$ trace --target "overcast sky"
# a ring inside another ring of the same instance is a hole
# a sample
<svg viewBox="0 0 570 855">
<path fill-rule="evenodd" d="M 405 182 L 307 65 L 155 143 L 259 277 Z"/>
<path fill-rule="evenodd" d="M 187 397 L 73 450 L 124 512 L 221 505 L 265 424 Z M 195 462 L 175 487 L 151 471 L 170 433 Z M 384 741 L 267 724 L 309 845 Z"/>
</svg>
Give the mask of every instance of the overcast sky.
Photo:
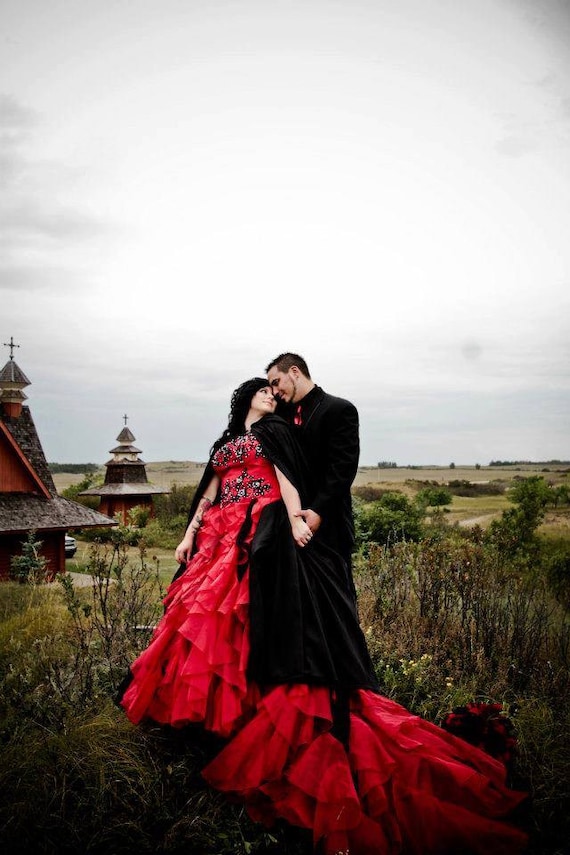
<svg viewBox="0 0 570 855">
<path fill-rule="evenodd" d="M 48 461 L 105 463 L 127 416 L 144 460 L 203 460 L 226 423 L 231 391 L 245 378 L 262 374 L 268 361 L 284 349 L 302 353 L 317 384 L 356 403 L 361 419 L 361 464 L 474 464 L 499 459 L 570 459 L 570 1 L 561 0 L 15 0 L 2 0 L 0 8 L 0 343 L 16 341 L 15 360 L 31 381 L 26 394 Z M 11 353 L 1 347 L 0 367 Z"/>
</svg>

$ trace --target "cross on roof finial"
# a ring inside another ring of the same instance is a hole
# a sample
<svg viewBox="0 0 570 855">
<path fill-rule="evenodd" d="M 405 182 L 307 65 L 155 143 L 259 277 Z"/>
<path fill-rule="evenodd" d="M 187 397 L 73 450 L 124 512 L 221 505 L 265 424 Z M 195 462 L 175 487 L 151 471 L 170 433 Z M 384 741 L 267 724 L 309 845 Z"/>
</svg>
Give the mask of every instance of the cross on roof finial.
<svg viewBox="0 0 570 855">
<path fill-rule="evenodd" d="M 123 417 L 125 424 L 126 425 L 127 425 L 128 417 L 125 413 L 123 416 Z"/>
<path fill-rule="evenodd" d="M 14 343 L 13 338 L 13 336 L 11 336 L 10 343 L 3 343 L 3 346 L 10 347 L 10 360 L 14 361 L 13 360 L 13 352 L 14 348 L 18 347 L 19 349 L 20 345 Z"/>
</svg>

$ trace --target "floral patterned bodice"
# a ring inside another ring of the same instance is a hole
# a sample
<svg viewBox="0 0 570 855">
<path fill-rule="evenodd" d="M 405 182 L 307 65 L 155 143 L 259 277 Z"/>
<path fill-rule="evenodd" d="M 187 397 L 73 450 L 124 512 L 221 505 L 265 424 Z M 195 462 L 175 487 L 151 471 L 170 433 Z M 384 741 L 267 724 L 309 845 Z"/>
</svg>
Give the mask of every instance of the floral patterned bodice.
<svg viewBox="0 0 570 855">
<path fill-rule="evenodd" d="M 238 502 L 246 502 L 264 497 L 272 501 L 279 498 L 280 492 L 274 467 L 264 456 L 260 443 L 250 432 L 231 440 L 216 451 L 211 460 L 214 469 L 221 479 L 220 505 L 222 508 Z"/>
</svg>

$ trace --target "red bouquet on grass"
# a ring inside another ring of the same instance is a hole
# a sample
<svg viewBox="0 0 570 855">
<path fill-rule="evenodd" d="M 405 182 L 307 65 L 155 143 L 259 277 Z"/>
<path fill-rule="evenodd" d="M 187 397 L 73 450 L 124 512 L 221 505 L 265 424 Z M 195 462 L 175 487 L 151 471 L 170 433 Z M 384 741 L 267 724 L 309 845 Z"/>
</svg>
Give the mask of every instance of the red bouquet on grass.
<svg viewBox="0 0 570 855">
<path fill-rule="evenodd" d="M 512 759 L 512 754 L 517 742 L 514 725 L 504 711 L 500 703 L 471 702 L 463 706 L 454 708 L 452 712 L 447 713 L 442 722 L 442 728 L 454 735 L 481 749 L 502 762 L 506 767 Z"/>
</svg>

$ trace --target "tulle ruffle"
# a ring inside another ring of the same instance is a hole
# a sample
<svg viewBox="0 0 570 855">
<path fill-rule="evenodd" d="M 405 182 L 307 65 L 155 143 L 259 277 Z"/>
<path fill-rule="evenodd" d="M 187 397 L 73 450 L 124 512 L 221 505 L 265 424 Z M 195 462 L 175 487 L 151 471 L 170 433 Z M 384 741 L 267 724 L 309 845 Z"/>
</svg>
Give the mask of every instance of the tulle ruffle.
<svg viewBox="0 0 570 855">
<path fill-rule="evenodd" d="M 244 508 L 238 503 L 223 509 L 214 506 L 208 513 L 208 524 L 199 532 L 199 549 L 184 574 L 171 584 L 164 602 L 166 611 L 148 646 L 131 666 L 132 679 L 120 702 L 132 722 L 137 724 L 146 719 L 176 727 L 198 722 L 219 736 L 228 737 L 252 712 L 260 696 L 257 687 L 246 680 L 246 668 L 249 651 L 248 572 L 238 579 L 238 564 L 242 557 L 234 535 L 243 522 Z"/>
<path fill-rule="evenodd" d="M 365 689 L 353 693 L 350 714 L 350 737 L 348 750 L 329 732 L 332 722 L 330 694 L 326 687 L 276 686 L 259 702 L 256 714 L 202 772 L 208 784 L 244 802 L 252 819 L 271 827 L 278 818 L 313 831 L 315 845 L 326 855 L 341 851 L 362 855 L 470 853 L 485 855 L 511 855 L 524 849 L 527 836 L 504 820 L 526 796 L 506 787 L 504 765 L 387 699 Z"/>
</svg>

